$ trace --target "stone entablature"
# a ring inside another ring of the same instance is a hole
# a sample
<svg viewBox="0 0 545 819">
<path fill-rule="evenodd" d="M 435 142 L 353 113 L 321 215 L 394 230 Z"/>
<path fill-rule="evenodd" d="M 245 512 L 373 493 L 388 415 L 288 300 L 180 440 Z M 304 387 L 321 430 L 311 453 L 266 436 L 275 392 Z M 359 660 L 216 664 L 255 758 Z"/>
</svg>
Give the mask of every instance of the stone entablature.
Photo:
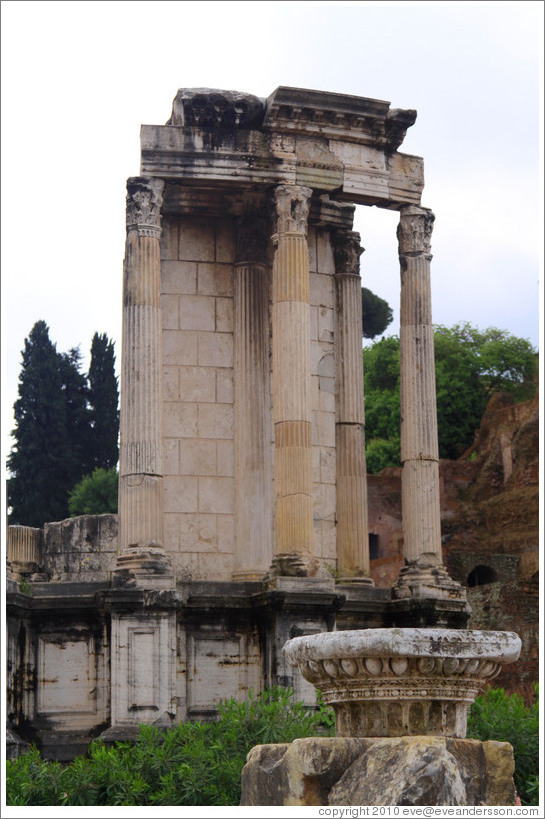
<svg viewBox="0 0 545 819">
<path fill-rule="evenodd" d="M 287 183 L 311 187 L 317 193 L 334 192 L 336 199 L 358 204 L 370 204 L 397 209 L 403 204 L 419 204 L 423 185 L 423 164 L 421 158 L 397 153 L 407 128 L 414 123 L 417 113 L 411 110 L 391 109 L 389 102 L 296 88 L 280 87 L 263 104 L 262 124 L 256 97 L 249 95 L 203 89 L 183 89 L 178 92 L 168 124 L 163 126 L 143 125 L 141 132 L 142 157 L 141 174 L 166 179 L 183 179 L 185 184 L 220 187 L 236 190 Z"/>
</svg>

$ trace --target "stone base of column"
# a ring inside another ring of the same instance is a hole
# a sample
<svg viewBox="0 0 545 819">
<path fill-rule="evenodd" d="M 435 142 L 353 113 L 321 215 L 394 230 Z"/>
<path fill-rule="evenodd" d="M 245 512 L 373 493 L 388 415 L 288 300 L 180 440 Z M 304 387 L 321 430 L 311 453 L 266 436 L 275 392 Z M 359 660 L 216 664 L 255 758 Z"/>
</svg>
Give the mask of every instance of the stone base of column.
<svg viewBox="0 0 545 819">
<path fill-rule="evenodd" d="M 337 583 L 345 585 L 348 584 L 360 585 L 364 585 L 375 586 L 374 581 L 371 577 L 357 576 L 344 575 L 340 575 L 337 579 Z"/>
<path fill-rule="evenodd" d="M 334 587 L 334 579 L 331 573 L 323 567 L 320 561 L 312 555 L 296 554 L 279 554 L 274 556 L 270 567 L 263 579 L 264 587 L 278 589 L 286 586 L 286 580 L 288 585 L 294 581 L 306 580 L 319 581 L 321 586 Z"/>
<path fill-rule="evenodd" d="M 145 546 L 139 546 L 125 550 L 118 558 L 112 574 L 112 587 L 124 586 L 151 589 L 170 589 L 175 588 L 176 581 L 174 572 L 167 556 L 162 547 L 151 544 Z"/>
<path fill-rule="evenodd" d="M 242 773 L 241 805 L 268 806 L 299 806 L 338 805 L 369 806 L 424 805 L 436 806 L 515 805 L 516 793 L 513 779 L 514 761 L 512 746 L 505 742 L 469 740 L 430 736 L 403 736 L 394 738 L 380 738 L 318 737 L 298 739 L 290 744 L 258 745 L 251 750 Z"/>
<path fill-rule="evenodd" d="M 428 598 L 466 601 L 467 597 L 465 588 L 459 583 L 453 580 L 442 565 L 432 564 L 423 564 L 412 562 L 401 569 L 398 579 L 392 588 L 392 600 L 410 598 L 417 599 Z"/>
</svg>

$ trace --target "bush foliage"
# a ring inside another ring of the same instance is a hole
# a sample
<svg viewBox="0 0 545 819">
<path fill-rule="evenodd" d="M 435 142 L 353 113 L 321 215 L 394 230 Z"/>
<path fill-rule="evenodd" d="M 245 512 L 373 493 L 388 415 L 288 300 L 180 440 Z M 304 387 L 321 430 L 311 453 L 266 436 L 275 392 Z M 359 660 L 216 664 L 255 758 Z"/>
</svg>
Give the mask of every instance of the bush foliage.
<svg viewBox="0 0 545 819">
<path fill-rule="evenodd" d="M 489 688 L 486 693 L 477 698 L 469 713 L 467 737 L 483 740 L 492 740 L 509 742 L 513 748 L 515 760 L 515 785 L 523 805 L 538 805 L 539 737 L 539 707 L 538 688 L 536 684 L 534 704 L 526 706 L 522 697 L 516 693 L 509 695 L 501 688 Z"/>
<path fill-rule="evenodd" d="M 241 703 L 233 699 L 220 703 L 218 720 L 210 723 L 183 723 L 167 731 L 143 725 L 135 742 L 120 742 L 110 747 L 99 740 L 91 743 L 86 756 L 79 757 L 67 765 L 42 760 L 35 747 L 16 760 L 7 761 L 6 796 L 8 806 L 54 806 L 73 805 L 148 806 L 171 805 L 202 806 L 239 805 L 241 771 L 250 748 L 258 744 L 290 742 L 299 737 L 333 734 L 332 712 L 319 702 L 318 710 L 310 710 L 295 700 L 293 690 L 274 687 Z M 538 742 L 537 705 L 528 710 L 518 695 L 508 697 L 502 689 L 491 691 L 479 698 L 473 707 L 469 723 L 474 738 L 507 740 L 513 744 L 517 768 L 516 785 L 524 804 L 537 804 L 537 800 Z"/>
<path fill-rule="evenodd" d="M 122 805 L 126 806 L 189 805 L 197 806 L 238 805 L 240 800 L 240 777 L 249 749 L 258 744 L 290 742 L 297 738 L 326 733 L 329 729 L 322 724 L 322 709 L 312 712 L 295 699 L 291 689 L 273 688 L 242 702 L 232 699 L 220 704 L 218 721 L 208 723 L 183 723 L 167 731 L 162 731 L 152 726 L 142 726 L 135 742 L 120 742 L 110 747 L 99 741 L 92 742 L 86 755 L 63 767 L 59 763 L 43 761 L 35 747 L 17 760 L 7 762 L 7 805 Z"/>
<path fill-rule="evenodd" d="M 85 514 L 94 515 L 109 513 L 116 513 L 118 509 L 118 474 L 115 466 L 108 469 L 100 467 L 95 468 L 91 475 L 85 475 L 69 494 L 68 499 L 69 512 L 72 517 Z"/>
</svg>

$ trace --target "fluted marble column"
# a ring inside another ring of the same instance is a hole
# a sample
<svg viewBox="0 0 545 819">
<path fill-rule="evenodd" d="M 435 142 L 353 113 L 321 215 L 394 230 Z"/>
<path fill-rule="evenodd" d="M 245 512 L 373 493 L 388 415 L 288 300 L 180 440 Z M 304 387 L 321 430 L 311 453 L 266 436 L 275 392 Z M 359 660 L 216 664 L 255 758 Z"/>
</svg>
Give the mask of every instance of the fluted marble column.
<svg viewBox="0 0 545 819">
<path fill-rule="evenodd" d="M 162 365 L 160 286 L 160 215 L 164 181 L 133 176 L 128 180 L 126 213 L 127 233 L 124 265 L 122 351 L 119 488 L 120 553 L 115 574 L 118 581 L 132 577 L 155 586 L 154 576 L 168 574 L 168 564 L 163 551 L 163 512 L 161 410 L 162 404 L 161 387 Z"/>
<path fill-rule="evenodd" d="M 273 555 L 272 530 L 272 455 L 271 451 L 269 305 L 269 271 L 265 260 L 268 243 L 267 227 L 261 220 L 241 217 L 237 222 L 236 259 L 234 277 L 235 324 L 234 333 L 235 362 L 235 550 L 233 579 L 240 580 L 261 577 L 270 565 Z"/>
<path fill-rule="evenodd" d="M 338 420 L 336 426 L 336 448 L 337 568 L 343 581 L 349 582 L 360 581 L 371 583 L 369 576 L 369 554 L 364 399 L 362 343 L 362 320 L 361 281 L 359 271 L 359 258 L 363 250 L 360 244 L 360 234 L 350 231 L 340 231 L 332 235 L 334 241 L 337 300 L 336 353 L 338 393 Z"/>
<path fill-rule="evenodd" d="M 401 272 L 400 337 L 401 456 L 402 466 L 402 512 L 405 566 L 394 589 L 394 596 L 423 596 L 462 597 L 462 588 L 450 579 L 442 565 L 437 421 L 433 330 L 431 313 L 430 244 L 434 215 L 429 209 L 413 206 L 403 206 L 397 231 Z"/>
<path fill-rule="evenodd" d="M 314 555 L 313 516 L 313 482 L 311 448 L 312 413 L 311 408 L 310 321 L 310 286 L 308 248 L 306 236 L 311 189 L 295 185 L 280 185 L 275 189 L 273 216 L 276 223 L 276 231 L 272 238 L 275 247 L 272 292 L 273 382 L 273 408 L 275 449 L 274 466 L 275 488 L 275 554 L 270 571 L 272 575 L 317 576 L 320 566 Z"/>
</svg>

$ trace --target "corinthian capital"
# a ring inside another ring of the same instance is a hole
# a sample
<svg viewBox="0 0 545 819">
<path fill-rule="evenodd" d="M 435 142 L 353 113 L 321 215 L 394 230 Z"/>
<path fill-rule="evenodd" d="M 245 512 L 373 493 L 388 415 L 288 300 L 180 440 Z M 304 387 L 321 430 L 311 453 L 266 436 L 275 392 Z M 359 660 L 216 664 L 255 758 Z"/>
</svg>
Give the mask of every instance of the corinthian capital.
<svg viewBox="0 0 545 819">
<path fill-rule="evenodd" d="M 308 218 L 312 189 L 303 186 L 291 185 L 279 185 L 275 188 L 272 212 L 273 223 L 276 227 L 276 233 L 292 232 L 306 234 Z"/>
<path fill-rule="evenodd" d="M 399 246 L 399 254 L 417 255 L 418 254 L 429 254 L 431 247 L 431 236 L 435 217 L 433 213 L 430 209 L 413 206 L 403 206 L 400 211 L 400 221 L 397 230 L 397 235 Z"/>
<path fill-rule="evenodd" d="M 352 231 L 337 231 L 333 233 L 333 238 L 335 262 L 335 271 L 338 276 L 342 276 L 359 275 L 359 258 L 364 251 L 360 243 L 361 238 L 359 233 Z"/>
<path fill-rule="evenodd" d="M 159 237 L 161 228 L 161 208 L 163 196 L 164 181 L 156 178 L 132 177 L 127 180 L 126 215 L 126 222 L 127 230 L 136 229 L 143 235 Z"/>
</svg>

